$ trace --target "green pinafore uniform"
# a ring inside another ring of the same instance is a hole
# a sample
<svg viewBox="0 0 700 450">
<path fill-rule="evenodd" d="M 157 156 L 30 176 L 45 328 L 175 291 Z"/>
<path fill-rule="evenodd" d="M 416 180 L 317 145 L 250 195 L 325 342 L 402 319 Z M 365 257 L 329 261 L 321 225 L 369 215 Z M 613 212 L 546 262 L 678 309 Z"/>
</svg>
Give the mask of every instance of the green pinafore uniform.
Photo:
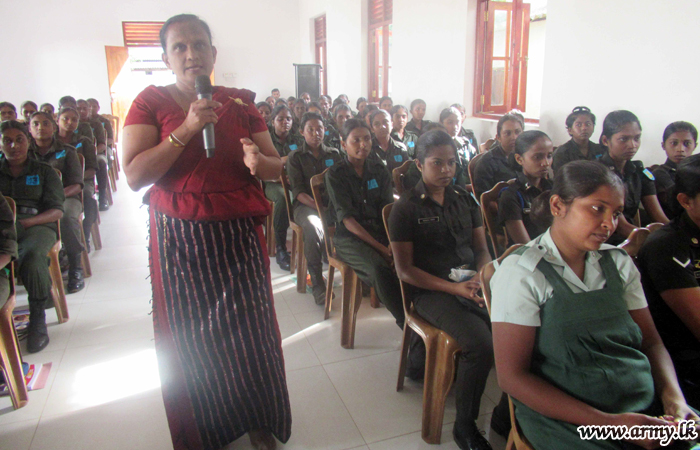
<svg viewBox="0 0 700 450">
<path fill-rule="evenodd" d="M 611 255 L 610 251 L 601 251 L 600 264 L 606 280 L 606 288 L 594 291 L 575 293 L 549 263 L 542 259 L 537 266 L 553 288 L 553 294 L 541 308 L 541 325 L 538 329 L 532 356 L 531 371 L 568 394 L 606 413 L 641 412 L 650 407 L 654 400 L 654 385 L 649 361 L 641 350 L 642 332 L 630 315 L 623 297 L 623 283 Z M 525 436 L 536 449 L 562 448 L 581 449 L 620 449 L 620 443 L 610 441 L 580 440 L 576 425 L 545 417 L 514 399 L 516 418 Z"/>
</svg>

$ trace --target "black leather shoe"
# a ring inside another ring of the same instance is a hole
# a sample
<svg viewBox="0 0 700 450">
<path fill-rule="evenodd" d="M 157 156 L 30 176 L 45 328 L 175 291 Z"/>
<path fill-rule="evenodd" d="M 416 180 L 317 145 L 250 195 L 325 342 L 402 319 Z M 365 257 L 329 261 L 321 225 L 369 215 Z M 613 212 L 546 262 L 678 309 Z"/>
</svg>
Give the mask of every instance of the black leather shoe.
<svg viewBox="0 0 700 450">
<path fill-rule="evenodd" d="M 276 253 L 276 261 L 280 268 L 286 271 L 290 269 L 290 260 L 291 262 L 290 256 L 285 247 L 281 246 L 277 246 Z"/>
<path fill-rule="evenodd" d="M 67 288 L 67 292 L 70 294 L 75 293 L 85 288 L 85 283 L 83 277 L 83 273 L 82 269 L 76 269 L 70 271 L 69 275 L 69 279 Z"/>
<path fill-rule="evenodd" d="M 325 285 L 322 284 L 313 286 L 312 291 L 316 305 L 325 305 L 326 293 L 326 289 Z"/>
<path fill-rule="evenodd" d="M 36 353 L 44 349 L 49 343 L 49 338 L 46 324 L 44 306 L 44 300 L 39 301 L 34 301 L 30 302 L 30 317 L 27 340 L 27 351 L 30 353 Z"/>
<path fill-rule="evenodd" d="M 453 434 L 454 440 L 458 447 L 463 450 L 492 450 L 492 446 L 480 432 L 476 426 L 472 425 L 467 432 L 461 433 L 457 431 L 456 426 L 453 430 Z"/>
</svg>

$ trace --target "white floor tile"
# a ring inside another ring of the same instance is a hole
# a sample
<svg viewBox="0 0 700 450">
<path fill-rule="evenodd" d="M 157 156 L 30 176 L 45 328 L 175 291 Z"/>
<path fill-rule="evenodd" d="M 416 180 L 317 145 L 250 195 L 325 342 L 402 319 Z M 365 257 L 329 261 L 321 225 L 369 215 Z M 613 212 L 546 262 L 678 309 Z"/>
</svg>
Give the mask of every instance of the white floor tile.
<svg viewBox="0 0 700 450">
<path fill-rule="evenodd" d="M 111 300 L 109 301 L 133 298 L 151 297 L 152 293 L 148 267 L 137 267 L 135 268 L 126 268 L 120 271 L 95 272 L 91 278 L 85 294 L 84 303 Z"/>
<path fill-rule="evenodd" d="M 39 421 L 38 419 L 0 425 L 0 435 L 3 450 L 27 450 L 29 449 Z"/>
<path fill-rule="evenodd" d="M 106 271 L 117 270 L 121 270 L 125 268 L 148 267 L 148 252 L 146 242 L 136 244 L 120 246 L 117 251 L 109 251 L 109 249 L 95 250 L 89 254 L 90 262 L 93 273 L 102 273 Z"/>
</svg>

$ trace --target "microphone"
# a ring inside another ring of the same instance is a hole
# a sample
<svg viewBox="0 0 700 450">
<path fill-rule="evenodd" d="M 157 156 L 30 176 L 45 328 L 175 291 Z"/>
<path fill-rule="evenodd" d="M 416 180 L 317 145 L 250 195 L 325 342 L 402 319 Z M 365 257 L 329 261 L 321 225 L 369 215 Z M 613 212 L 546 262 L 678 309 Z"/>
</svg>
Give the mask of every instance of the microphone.
<svg viewBox="0 0 700 450">
<path fill-rule="evenodd" d="M 195 87 L 198 99 L 203 99 L 212 100 L 212 87 L 209 76 L 201 75 L 195 79 Z M 214 155 L 215 146 L 214 125 L 213 123 L 207 123 L 203 129 L 204 146 L 206 151 L 207 158 L 212 158 Z"/>
</svg>

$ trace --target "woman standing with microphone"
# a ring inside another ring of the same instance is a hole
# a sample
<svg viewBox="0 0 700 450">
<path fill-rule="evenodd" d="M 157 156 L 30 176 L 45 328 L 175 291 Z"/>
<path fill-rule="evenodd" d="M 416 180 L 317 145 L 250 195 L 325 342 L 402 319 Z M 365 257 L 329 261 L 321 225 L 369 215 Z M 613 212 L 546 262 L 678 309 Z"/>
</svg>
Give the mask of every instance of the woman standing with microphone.
<svg viewBox="0 0 700 450">
<path fill-rule="evenodd" d="M 196 16 L 184 14 L 169 18 L 160 31 L 164 62 L 176 75 L 176 84 L 164 87 L 149 86 L 135 99 L 124 125 L 124 166 L 129 186 L 135 190 L 153 184 L 145 196 L 150 211 L 150 251 L 156 347 L 166 412 L 175 449 L 218 449 L 248 433 L 255 449 L 275 449 L 277 439 L 286 443 L 291 433 L 291 417 L 280 337 L 273 303 L 268 258 L 261 227 L 262 220 L 270 211 L 259 180 L 278 180 L 283 166 L 270 138 L 266 124 L 255 107 L 255 94 L 249 91 L 215 86 L 210 100 L 196 98 L 195 81 L 199 75 L 210 76 L 216 57 L 208 25 Z M 202 134 L 205 124 L 214 124 L 216 151 L 212 158 L 206 156 Z"/>
</svg>

